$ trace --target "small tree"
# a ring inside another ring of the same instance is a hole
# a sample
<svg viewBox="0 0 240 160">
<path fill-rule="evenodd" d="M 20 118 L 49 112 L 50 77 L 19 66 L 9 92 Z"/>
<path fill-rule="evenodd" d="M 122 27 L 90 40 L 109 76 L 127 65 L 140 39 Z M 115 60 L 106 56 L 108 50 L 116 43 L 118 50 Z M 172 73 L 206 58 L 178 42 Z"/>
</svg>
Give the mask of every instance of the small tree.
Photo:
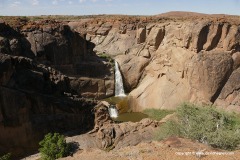
<svg viewBox="0 0 240 160">
<path fill-rule="evenodd" d="M 70 152 L 69 151 L 69 146 L 66 142 L 63 135 L 61 135 L 58 133 L 53 133 L 55 134 L 50 133 L 49 132 L 39 144 L 42 147 L 39 150 L 41 154 L 43 159 L 48 160 L 54 160 L 59 158 L 68 156 Z"/>
</svg>

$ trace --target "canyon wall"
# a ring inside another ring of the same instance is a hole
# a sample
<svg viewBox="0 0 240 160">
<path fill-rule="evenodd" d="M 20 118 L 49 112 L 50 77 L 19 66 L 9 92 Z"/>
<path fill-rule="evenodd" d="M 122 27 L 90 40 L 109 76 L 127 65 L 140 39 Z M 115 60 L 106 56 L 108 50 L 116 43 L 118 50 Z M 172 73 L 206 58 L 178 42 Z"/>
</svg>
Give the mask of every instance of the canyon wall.
<svg viewBox="0 0 240 160">
<path fill-rule="evenodd" d="M 240 52 L 240 40 L 239 19 L 230 16 L 228 17 L 217 16 L 213 17 L 206 15 L 207 16 L 194 17 L 174 18 L 144 17 L 104 18 L 86 19 L 75 22 L 70 22 L 68 25 L 78 33 L 86 35 L 86 39 L 96 45 L 93 50 L 97 53 L 105 53 L 114 57 L 118 62 L 123 75 L 125 89 L 128 91 L 131 98 L 130 102 L 134 111 L 141 111 L 147 108 L 173 109 L 183 102 L 190 102 L 206 104 L 212 104 L 232 110 L 239 111 L 240 102 L 239 99 L 239 87 L 238 83 L 239 79 Z"/>
<path fill-rule="evenodd" d="M 88 100 L 85 98 L 104 98 L 114 95 L 114 74 L 112 61 L 107 55 L 118 61 L 123 77 L 125 90 L 129 93 L 131 107 L 135 111 L 141 111 L 148 108 L 174 109 L 183 102 L 190 102 L 215 105 L 226 109 L 239 111 L 240 103 L 240 88 L 239 84 L 240 76 L 240 39 L 239 20 L 233 17 L 199 17 L 167 18 L 155 16 L 149 17 L 119 16 L 101 16 L 103 17 L 84 18 L 73 21 L 39 20 L 31 21 L 17 18 L 6 21 L 0 20 L 0 142 L 0 153 L 12 152 L 17 157 L 33 151 L 37 148 L 37 143 L 45 133 L 52 131 L 63 132 L 78 129 L 83 133 L 91 129 L 94 125 L 92 110 L 96 103 L 92 100 Z"/>
<path fill-rule="evenodd" d="M 70 86 L 76 94 L 89 98 L 103 98 L 108 97 L 114 94 L 114 77 L 112 64 L 105 59 L 97 56 L 93 50 L 95 44 L 86 40 L 86 35 L 80 35 L 79 33 L 72 31 L 68 25 L 64 22 L 51 20 L 33 21 L 24 21 L 20 19 L 14 19 L 9 22 L 0 22 L 0 53 L 30 58 L 37 62 L 56 69 L 70 78 Z"/>
<path fill-rule="evenodd" d="M 86 41 L 63 24 L 53 21 L 44 21 L 40 23 L 28 23 L 24 21 L 11 26 L 4 22 L 0 22 L 0 133 L 0 155 L 11 153 L 13 159 L 17 159 L 28 154 L 33 153 L 39 148 L 38 144 L 45 134 L 52 132 L 66 133 L 71 131 L 75 131 L 80 134 L 90 131 L 94 126 L 94 115 L 92 109 L 96 105 L 96 101 L 92 100 L 88 100 L 82 97 L 82 92 L 89 96 L 97 97 L 98 96 L 105 96 L 106 89 L 102 90 L 101 95 L 98 92 L 98 83 L 104 84 L 107 79 L 103 80 L 98 76 L 104 76 L 103 72 L 110 70 L 106 63 L 98 63 L 99 59 L 91 63 L 99 65 L 98 70 L 94 70 L 99 75 L 91 77 L 89 74 L 94 74 L 86 65 L 87 57 L 84 49 Z M 81 64 L 84 69 L 75 66 Z M 111 89 L 111 82 L 108 88 Z"/>
<path fill-rule="evenodd" d="M 53 132 L 57 132 L 64 133 L 69 131 L 78 130 L 79 133 L 84 133 L 90 130 L 94 127 L 94 116 L 92 112 L 93 107 L 96 105 L 96 102 L 84 99 L 76 95 L 71 94 L 70 82 L 69 78 L 50 67 L 47 67 L 42 64 L 39 64 L 30 59 L 22 57 L 0 54 L 0 133 L 0 154 L 11 153 L 14 158 L 20 159 L 18 158 L 27 154 L 32 153 L 38 149 L 38 143 L 46 133 Z"/>
</svg>

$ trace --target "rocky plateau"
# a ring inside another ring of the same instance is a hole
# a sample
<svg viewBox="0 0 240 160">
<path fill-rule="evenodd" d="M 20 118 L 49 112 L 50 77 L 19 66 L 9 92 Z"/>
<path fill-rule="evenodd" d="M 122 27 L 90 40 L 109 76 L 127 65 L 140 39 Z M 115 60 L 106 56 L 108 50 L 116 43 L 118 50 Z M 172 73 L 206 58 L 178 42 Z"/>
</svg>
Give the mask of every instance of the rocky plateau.
<svg viewBox="0 0 240 160">
<path fill-rule="evenodd" d="M 6 17 L 0 18 L 0 145 L 0 153 L 12 152 L 15 157 L 20 157 L 35 151 L 39 140 L 47 133 L 53 131 L 64 133 L 75 130 L 79 133 L 93 132 L 90 136 L 97 137 L 98 141 L 93 144 L 105 149 L 112 146 L 119 148 L 138 144 L 139 140 L 149 140 L 150 131 L 159 125 L 158 123 L 147 119 L 137 123 L 115 124 L 108 119 L 106 124 L 99 124 L 95 115 L 94 119 L 94 109 L 99 99 L 114 96 L 114 76 L 113 63 L 106 56 L 118 61 L 123 78 L 125 90 L 129 93 L 129 103 L 133 111 L 142 111 L 149 108 L 174 110 L 181 102 L 189 102 L 214 105 L 223 109 L 240 112 L 240 22 L 239 17 L 223 15 L 208 15 L 169 13 L 161 15 L 144 17 L 145 16 L 99 16 L 85 17 L 69 20 L 60 20 L 53 18 L 34 20 L 18 17 Z M 135 140 L 131 141 L 133 131 L 136 131 Z"/>
</svg>

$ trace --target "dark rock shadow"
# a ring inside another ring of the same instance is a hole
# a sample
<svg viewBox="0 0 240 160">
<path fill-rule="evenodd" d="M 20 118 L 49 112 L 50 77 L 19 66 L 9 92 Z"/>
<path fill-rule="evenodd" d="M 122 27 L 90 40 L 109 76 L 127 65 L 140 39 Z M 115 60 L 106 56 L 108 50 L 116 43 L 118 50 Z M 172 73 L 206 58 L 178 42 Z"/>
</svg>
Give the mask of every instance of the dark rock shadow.
<svg viewBox="0 0 240 160">
<path fill-rule="evenodd" d="M 0 112 L 1 122 L 0 127 L 5 129 L 1 130 L 0 139 L 0 154 L 2 153 L 11 152 L 14 159 L 34 153 L 39 147 L 38 142 L 42 140 L 45 134 L 52 132 L 57 132 L 63 134 L 68 131 L 74 131 L 73 134 L 81 134 L 86 133 L 93 129 L 94 125 L 94 115 L 92 111 L 97 102 L 69 94 L 62 94 L 69 91 L 69 82 L 67 77 L 61 79 L 62 75 L 54 70 L 47 70 L 43 65 L 39 65 L 31 60 L 23 57 L 15 57 L 3 54 L 0 54 Z M 51 79 L 49 76 L 51 74 L 56 78 Z M 18 135 L 8 133 L 17 133 Z"/>
<path fill-rule="evenodd" d="M 0 52 L 6 54 L 18 56 L 22 56 L 30 58 L 34 58 L 35 56 L 35 55 L 31 49 L 31 44 L 26 38 L 19 30 L 20 29 L 16 28 L 15 29 L 8 25 L 4 23 L 0 23 L 0 35 L 1 39 L 0 42 L 1 47 L 0 48 Z"/>
<path fill-rule="evenodd" d="M 72 155 L 74 154 L 79 150 L 79 146 L 80 146 L 78 142 L 70 142 L 68 143 L 70 147 L 70 156 L 74 156 Z"/>
<path fill-rule="evenodd" d="M 0 87 L 0 117 L 2 117 L 2 122 L 0 125 L 3 129 L 0 135 L 0 153 L 13 152 L 13 158 L 17 159 L 33 153 L 38 149 L 38 142 L 43 139 L 44 135 L 50 132 L 57 132 L 65 135 L 66 131 L 70 135 L 74 135 L 86 133 L 93 129 L 94 125 L 94 115 L 92 111 L 97 102 L 88 100 L 83 98 L 73 96 L 75 93 L 70 85 L 70 79 L 66 76 L 80 77 L 101 78 L 111 75 L 111 66 L 106 65 L 105 59 L 97 56 L 93 49 L 96 45 L 85 40 L 85 36 L 73 31 L 68 26 L 64 25 L 49 33 L 42 30 L 37 30 L 31 29 L 22 31 L 15 29 L 8 25 L 0 22 Z M 39 46 L 35 47 L 35 51 L 31 50 L 37 41 L 43 43 Z M 51 42 L 46 42 L 45 36 L 52 36 Z M 13 128 L 18 135 L 9 134 Z M 8 59 L 7 66 L 5 68 L 5 58 Z M 34 44 L 30 39 L 35 39 Z M 67 92 L 69 96 L 64 95 Z"/>
</svg>

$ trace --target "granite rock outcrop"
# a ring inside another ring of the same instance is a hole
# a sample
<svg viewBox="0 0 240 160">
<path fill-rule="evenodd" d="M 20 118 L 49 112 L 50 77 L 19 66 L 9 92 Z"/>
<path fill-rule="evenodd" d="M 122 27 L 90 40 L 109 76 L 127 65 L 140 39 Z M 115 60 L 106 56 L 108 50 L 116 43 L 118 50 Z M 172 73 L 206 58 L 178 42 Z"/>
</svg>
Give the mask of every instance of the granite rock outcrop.
<svg viewBox="0 0 240 160">
<path fill-rule="evenodd" d="M 167 109 L 175 109 L 180 103 L 188 101 L 195 103 L 212 104 L 225 109 L 239 111 L 240 103 L 239 71 L 240 61 L 240 22 L 238 18 L 233 16 L 213 16 L 209 15 L 187 16 L 174 16 L 160 15 L 156 16 L 98 16 L 62 21 L 50 19 L 40 20 L 33 20 L 21 19 L 0 21 L 0 118 L 1 140 L 0 151 L 5 152 L 12 147 L 17 156 L 36 148 L 36 142 L 47 132 L 52 130 L 61 132 L 78 128 L 82 128 L 84 133 L 95 126 L 92 111 L 95 102 L 84 98 L 100 99 L 114 95 L 114 74 L 112 61 L 107 56 L 111 57 L 117 61 L 123 76 L 124 86 L 130 97 L 129 103 L 134 111 L 141 111 L 148 108 Z M 146 120 L 137 124 L 129 123 L 118 124 L 108 123 L 99 126 L 96 135 L 99 139 L 101 149 L 113 146 L 117 148 L 124 145 L 119 143 L 135 144 L 135 141 L 131 141 L 131 134 L 140 141 L 156 124 L 152 121 Z M 16 139 L 16 134 L 22 135 L 23 139 Z M 131 132 L 137 128 L 136 134 Z"/>
<path fill-rule="evenodd" d="M 235 16 L 209 15 L 200 15 L 196 16 L 191 14 L 187 16 L 183 16 L 179 13 L 168 17 L 166 15 L 146 17 L 121 17 L 108 19 L 104 17 L 69 23 L 70 26 L 75 25 L 73 29 L 81 34 L 85 33 L 88 40 L 96 45 L 93 50 L 97 53 L 103 52 L 113 56 L 118 61 L 123 77 L 125 88 L 132 98 L 130 103 L 134 111 L 141 111 L 147 108 L 175 109 L 180 103 L 188 101 L 195 103 L 212 104 L 216 104 L 224 108 L 231 107 L 237 110 L 239 102 L 237 98 L 229 98 L 234 99 L 234 103 L 223 103 L 228 100 L 223 95 L 226 91 L 226 87 L 233 83 L 235 89 L 233 97 L 239 96 L 239 89 L 232 79 L 236 73 L 239 66 L 240 35 L 239 28 L 240 22 Z M 108 27 L 106 34 L 98 34 L 98 30 L 102 30 L 106 23 Z"/>
</svg>

